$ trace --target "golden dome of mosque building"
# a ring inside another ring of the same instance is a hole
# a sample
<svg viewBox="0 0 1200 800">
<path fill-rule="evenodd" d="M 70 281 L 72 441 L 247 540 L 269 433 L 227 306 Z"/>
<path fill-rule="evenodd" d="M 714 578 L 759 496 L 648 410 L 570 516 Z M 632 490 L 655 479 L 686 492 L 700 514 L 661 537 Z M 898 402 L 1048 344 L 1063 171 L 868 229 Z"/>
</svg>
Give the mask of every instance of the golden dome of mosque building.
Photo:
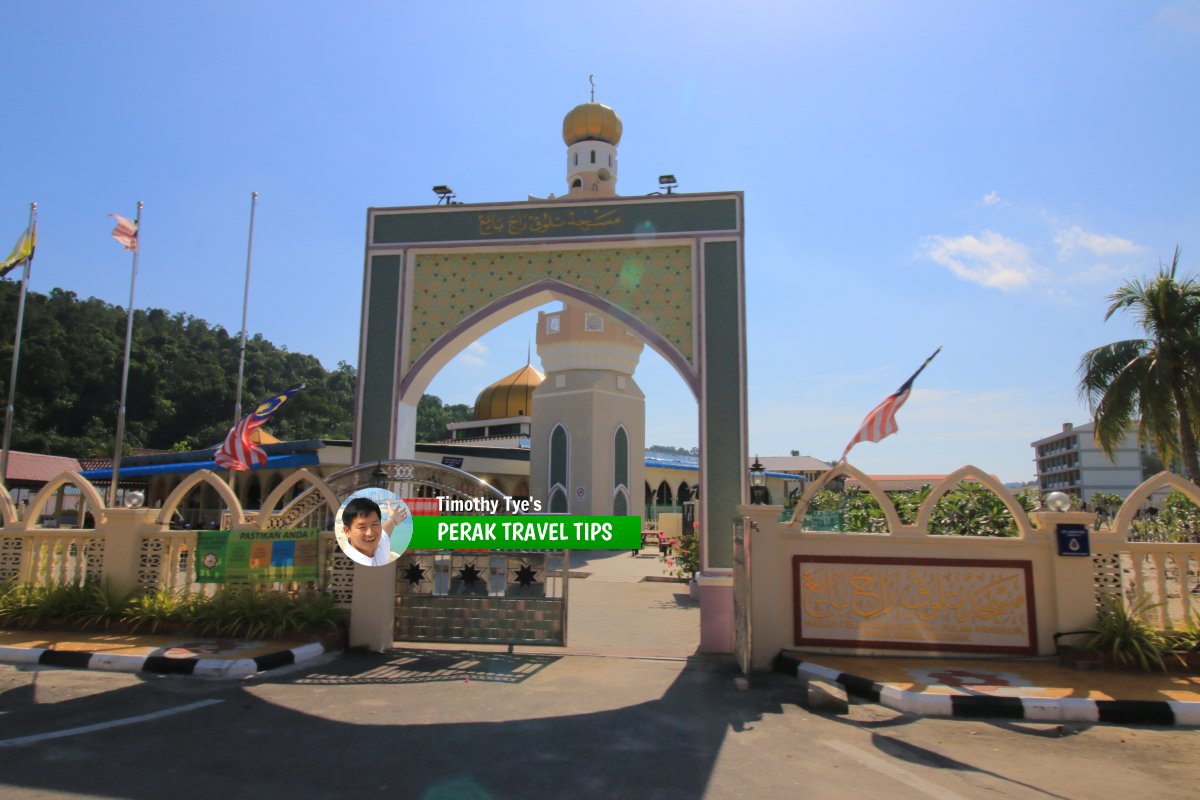
<svg viewBox="0 0 1200 800">
<path fill-rule="evenodd" d="M 586 140 L 599 141 L 615 146 L 619 143 L 623 128 L 620 118 L 611 107 L 593 101 L 578 105 L 565 115 L 563 122 L 563 139 L 565 144 L 570 146 Z"/>
<path fill-rule="evenodd" d="M 532 408 L 533 391 L 544 381 L 544 374 L 528 363 L 518 370 L 498 380 L 481 391 L 477 397 L 475 404 L 474 417 L 475 421 L 484 421 L 529 416 Z"/>
</svg>

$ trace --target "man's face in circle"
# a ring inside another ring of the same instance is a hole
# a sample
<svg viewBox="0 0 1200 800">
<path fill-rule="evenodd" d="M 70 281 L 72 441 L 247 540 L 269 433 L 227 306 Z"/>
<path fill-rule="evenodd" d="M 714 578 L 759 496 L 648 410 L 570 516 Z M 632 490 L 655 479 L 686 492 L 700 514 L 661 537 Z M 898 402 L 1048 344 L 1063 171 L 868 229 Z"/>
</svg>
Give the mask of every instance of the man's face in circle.
<svg viewBox="0 0 1200 800">
<path fill-rule="evenodd" d="M 344 530 L 351 546 L 366 556 L 373 557 L 375 553 L 382 531 L 382 525 L 378 514 L 372 512 L 357 517 L 348 524 L 344 524 Z"/>
</svg>

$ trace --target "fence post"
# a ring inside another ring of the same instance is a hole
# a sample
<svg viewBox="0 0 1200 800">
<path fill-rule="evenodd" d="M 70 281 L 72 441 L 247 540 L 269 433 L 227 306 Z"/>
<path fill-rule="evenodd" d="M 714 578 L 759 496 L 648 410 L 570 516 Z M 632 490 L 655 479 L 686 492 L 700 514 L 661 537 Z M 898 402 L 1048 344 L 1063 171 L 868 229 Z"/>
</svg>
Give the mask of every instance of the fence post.
<svg viewBox="0 0 1200 800">
<path fill-rule="evenodd" d="M 106 512 L 106 523 L 95 532 L 104 538 L 103 574 L 105 582 L 121 589 L 131 591 L 138 588 L 138 578 L 141 554 L 142 531 L 146 525 L 154 526 L 155 509 L 108 508 Z"/>
<path fill-rule="evenodd" d="M 1109 538 L 1101 532 L 1091 530 L 1095 521 L 1095 514 L 1091 512 L 1072 511 L 1064 512 L 1041 511 L 1029 514 L 1031 519 L 1046 537 L 1055 597 L 1056 625 L 1052 633 L 1061 633 L 1088 629 L 1094 625 L 1096 617 L 1096 591 L 1094 581 L 1094 566 L 1092 557 L 1059 556 L 1056 526 L 1060 524 L 1078 524 L 1088 527 L 1091 553 L 1095 553 L 1099 538 Z"/>
<path fill-rule="evenodd" d="M 384 566 L 368 566 L 355 563 L 348 645 L 352 647 L 363 647 L 374 652 L 383 652 L 393 645 L 396 613 L 396 560 Z"/>
</svg>

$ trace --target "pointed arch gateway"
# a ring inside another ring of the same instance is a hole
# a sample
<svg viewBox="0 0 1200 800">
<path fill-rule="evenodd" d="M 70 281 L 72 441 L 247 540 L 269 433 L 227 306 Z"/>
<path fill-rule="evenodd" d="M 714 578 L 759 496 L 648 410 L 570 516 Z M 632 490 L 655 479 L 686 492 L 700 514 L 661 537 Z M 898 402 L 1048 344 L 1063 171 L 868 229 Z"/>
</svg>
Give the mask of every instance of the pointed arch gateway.
<svg viewBox="0 0 1200 800">
<path fill-rule="evenodd" d="M 28 508 L 23 524 L 24 529 L 31 529 L 36 526 L 44 509 L 54 495 L 66 485 L 72 485 L 80 491 L 82 504 L 78 512 L 82 515 L 86 509 L 92 513 L 97 523 L 102 524 L 107 521 L 107 508 L 101 495 L 89 481 L 75 471 L 67 471 L 59 474 L 40 489 Z"/>
<path fill-rule="evenodd" d="M 289 510 L 301 503 L 305 503 L 311 493 L 319 494 L 331 515 L 335 513 L 340 505 L 337 496 L 323 479 L 306 469 L 301 468 L 282 480 L 263 502 L 256 522 L 259 529 L 264 530 L 269 528 L 273 517 L 286 517 Z M 309 483 L 309 488 L 301 492 L 276 515 L 275 508 L 288 491 L 302 483 Z"/>
<path fill-rule="evenodd" d="M 354 448 L 355 462 L 414 456 L 416 405 L 422 391 L 446 362 L 485 332 L 521 313 L 555 299 L 577 301 L 611 316 L 634 331 L 674 366 L 699 403 L 700 484 L 706 577 L 729 576 L 733 560 L 732 525 L 748 495 L 742 196 L 740 192 L 643 197 L 570 198 L 547 202 L 369 209 Z M 718 588 L 733 603 L 728 579 L 701 584 Z"/>
<path fill-rule="evenodd" d="M 919 529 L 927 531 L 935 507 L 943 496 L 957 487 L 964 480 L 971 479 L 981 484 L 991 491 L 998 498 L 1011 514 L 1017 527 L 1020 538 L 1028 538 L 1032 532 L 1032 526 L 1027 514 L 998 480 L 990 474 L 972 464 L 960 468 L 946 477 L 932 489 L 922 504 L 917 516 L 916 524 Z"/>
<path fill-rule="evenodd" d="M 245 518 L 242 506 L 230 487 L 210 470 L 202 469 L 189 475 L 170 493 L 164 502 L 157 519 L 158 524 L 168 524 L 172 514 L 191 491 L 201 484 L 209 485 L 224 503 L 232 516 L 232 524 L 236 527 L 245 525 Z"/>
<path fill-rule="evenodd" d="M 900 530 L 901 521 L 891 500 L 875 481 L 853 465 L 844 462 L 824 473 L 815 481 L 809 483 L 795 506 L 792 518 L 786 523 L 790 526 L 802 525 L 807 513 L 809 503 L 815 494 L 823 489 L 836 478 L 844 476 L 856 479 L 877 502 L 884 514 L 888 531 L 893 534 Z"/>
</svg>

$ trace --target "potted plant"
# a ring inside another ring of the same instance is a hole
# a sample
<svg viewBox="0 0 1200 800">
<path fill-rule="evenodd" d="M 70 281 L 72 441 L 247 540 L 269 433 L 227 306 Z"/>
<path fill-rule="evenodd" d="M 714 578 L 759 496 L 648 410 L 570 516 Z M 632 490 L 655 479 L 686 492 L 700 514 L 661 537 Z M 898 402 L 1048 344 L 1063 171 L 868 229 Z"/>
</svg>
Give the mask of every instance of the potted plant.
<svg viewBox="0 0 1200 800">
<path fill-rule="evenodd" d="M 681 536 L 676 539 L 665 540 L 666 550 L 659 558 L 667 566 L 667 572 L 673 575 L 681 581 L 689 582 L 689 593 L 694 599 L 697 591 L 695 577 L 700 567 L 699 537 L 695 534 Z"/>
</svg>

